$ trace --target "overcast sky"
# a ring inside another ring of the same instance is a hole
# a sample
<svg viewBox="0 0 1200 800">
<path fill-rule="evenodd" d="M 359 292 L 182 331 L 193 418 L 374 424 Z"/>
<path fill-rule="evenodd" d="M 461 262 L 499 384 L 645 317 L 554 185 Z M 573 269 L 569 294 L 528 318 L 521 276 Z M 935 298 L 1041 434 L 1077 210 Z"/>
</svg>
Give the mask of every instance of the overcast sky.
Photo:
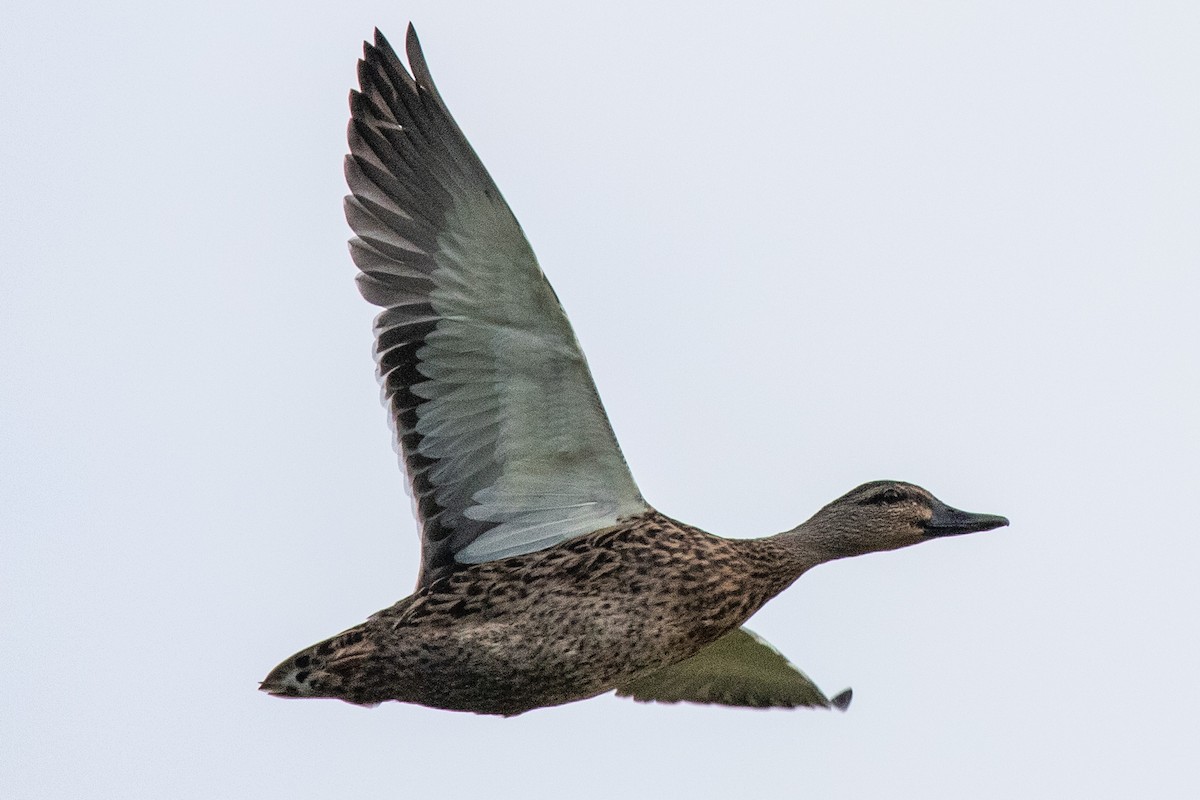
<svg viewBox="0 0 1200 800">
<path fill-rule="evenodd" d="M 796 2 L 769 4 L 468 2 L 113 3 L 6 3 L 0 30 L 0 792 L 4 798 L 650 797 L 1195 798 L 1197 790 L 1200 425 L 1200 6 L 1192 2 Z M 608 697 L 502 720 L 393 704 L 367 711 L 334 701 L 280 701 L 255 690 L 280 659 L 409 594 L 416 576 L 418 544 L 373 376 L 369 307 L 355 290 L 341 209 L 346 102 L 362 40 L 378 24 L 397 44 L 412 18 L 445 98 L 516 212 L 573 321 L 631 468 L 648 500 L 666 513 L 724 536 L 764 535 L 791 527 L 852 486 L 879 477 L 913 480 L 961 509 L 1009 515 L 1012 527 L 824 566 L 804 577 L 749 623 L 829 692 L 855 687 L 849 713 L 648 706 Z"/>
</svg>

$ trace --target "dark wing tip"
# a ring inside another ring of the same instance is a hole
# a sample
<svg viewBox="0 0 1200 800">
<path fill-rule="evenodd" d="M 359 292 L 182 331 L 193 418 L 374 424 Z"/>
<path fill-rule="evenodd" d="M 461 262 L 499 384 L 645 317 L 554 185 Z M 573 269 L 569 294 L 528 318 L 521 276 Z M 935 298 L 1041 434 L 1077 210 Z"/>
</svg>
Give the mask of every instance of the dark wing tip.
<svg viewBox="0 0 1200 800">
<path fill-rule="evenodd" d="M 368 43 L 364 43 L 364 52 L 369 55 L 372 49 L 376 50 L 383 56 L 383 60 L 397 64 L 402 66 L 402 63 L 391 44 L 383 34 L 376 28 L 374 36 L 374 48 L 371 48 Z"/>
<path fill-rule="evenodd" d="M 379 28 L 375 27 L 373 31 L 373 38 L 375 46 L 379 49 L 394 52 L 390 44 L 387 39 Z M 409 28 L 411 29 L 411 22 Z"/>
<path fill-rule="evenodd" d="M 850 705 L 853 697 L 853 692 L 851 688 L 848 688 L 835 696 L 830 700 L 831 704 L 840 711 L 846 711 Z"/>
<path fill-rule="evenodd" d="M 406 42 L 406 52 L 410 69 L 414 78 L 419 86 L 438 97 L 438 93 L 423 53 L 422 48 L 414 27 L 410 24 L 407 31 Z"/>
</svg>

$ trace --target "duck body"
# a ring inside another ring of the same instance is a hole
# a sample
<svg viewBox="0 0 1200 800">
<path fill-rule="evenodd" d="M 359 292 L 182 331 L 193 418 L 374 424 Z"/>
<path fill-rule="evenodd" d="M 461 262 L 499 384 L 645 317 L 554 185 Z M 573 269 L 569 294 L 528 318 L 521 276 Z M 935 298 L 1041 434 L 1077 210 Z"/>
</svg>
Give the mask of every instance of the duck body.
<svg viewBox="0 0 1200 800">
<path fill-rule="evenodd" d="M 465 567 L 439 579 L 355 627 L 304 650 L 279 665 L 264 682 L 263 689 L 284 696 L 334 697 L 365 706 L 395 699 L 438 708 L 506 716 L 592 697 L 619 687 L 641 675 L 684 660 L 736 628 L 798 577 L 798 564 L 788 549 L 772 539 L 725 540 L 651 511 L 615 526 L 530 554 Z"/>
</svg>

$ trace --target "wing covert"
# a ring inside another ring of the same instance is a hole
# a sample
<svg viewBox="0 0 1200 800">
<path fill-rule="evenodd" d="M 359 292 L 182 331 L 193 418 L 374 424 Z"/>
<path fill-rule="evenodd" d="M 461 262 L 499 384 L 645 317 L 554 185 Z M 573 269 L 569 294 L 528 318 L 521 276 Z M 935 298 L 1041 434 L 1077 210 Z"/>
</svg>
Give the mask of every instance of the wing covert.
<svg viewBox="0 0 1200 800">
<path fill-rule="evenodd" d="M 407 475 L 422 534 L 422 586 L 462 563 L 476 563 L 541 549 L 648 510 L 624 461 L 567 318 L 510 209 L 441 100 L 410 25 L 407 46 L 411 76 L 378 30 L 358 66 L 360 90 L 351 92 L 346 217 L 356 235 L 350 244 L 360 290 L 368 301 L 384 308 L 375 321 L 376 357 L 383 396 Z"/>
</svg>

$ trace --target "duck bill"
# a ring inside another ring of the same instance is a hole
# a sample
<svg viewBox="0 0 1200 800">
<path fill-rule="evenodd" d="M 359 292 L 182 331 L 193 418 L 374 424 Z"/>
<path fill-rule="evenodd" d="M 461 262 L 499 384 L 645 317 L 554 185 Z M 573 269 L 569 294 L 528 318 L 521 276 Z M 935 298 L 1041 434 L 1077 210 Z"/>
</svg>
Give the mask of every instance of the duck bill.
<svg viewBox="0 0 1200 800">
<path fill-rule="evenodd" d="M 989 530 L 1009 525 L 1009 520 L 1003 516 L 966 512 L 936 502 L 933 511 L 933 515 L 926 524 L 926 535 L 934 537 L 940 537 L 958 535 Z"/>
</svg>

